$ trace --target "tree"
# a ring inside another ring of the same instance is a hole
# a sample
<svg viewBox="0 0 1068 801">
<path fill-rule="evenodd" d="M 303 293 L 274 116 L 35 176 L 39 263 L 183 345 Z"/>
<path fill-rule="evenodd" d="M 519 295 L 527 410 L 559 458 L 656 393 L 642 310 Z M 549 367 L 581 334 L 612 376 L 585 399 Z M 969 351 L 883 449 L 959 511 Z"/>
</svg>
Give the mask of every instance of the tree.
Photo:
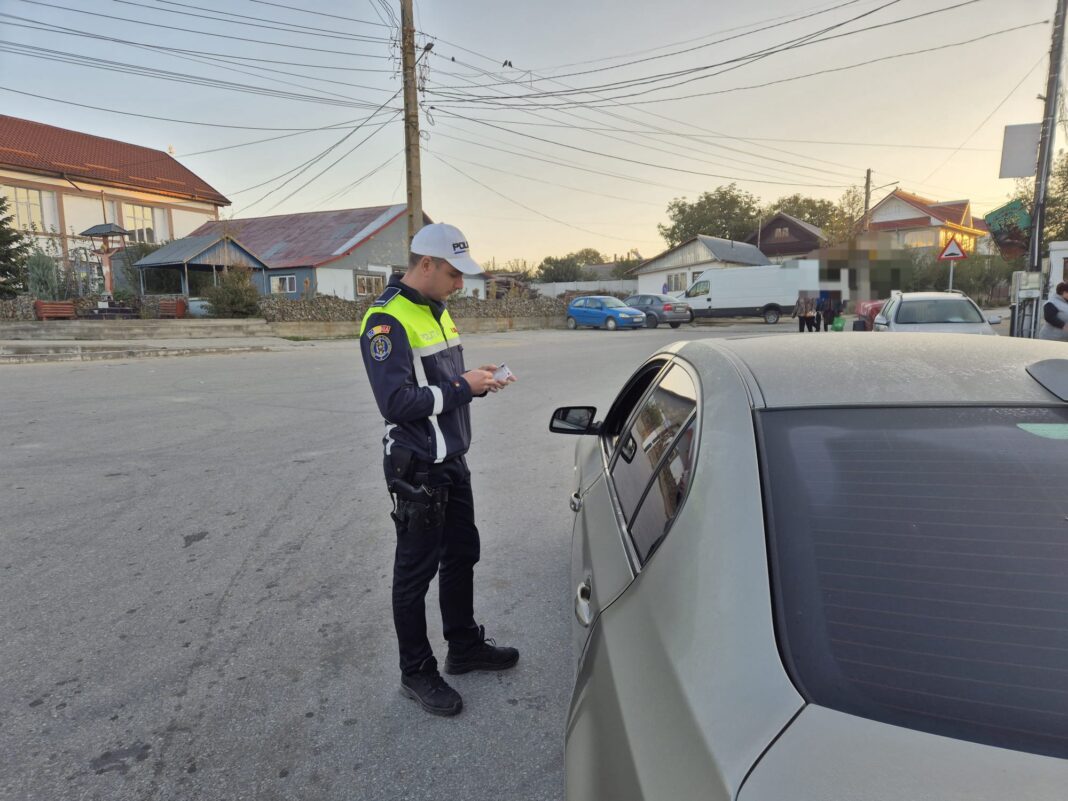
<svg viewBox="0 0 1068 801">
<path fill-rule="evenodd" d="M 864 212 L 864 191 L 854 185 L 845 191 L 835 206 L 835 212 L 828 224 L 822 227 L 829 245 L 841 245 L 846 244 L 853 240 L 859 230 Z"/>
<path fill-rule="evenodd" d="M 568 255 L 569 258 L 573 258 L 577 264 L 581 266 L 588 265 L 601 264 L 605 263 L 604 257 L 598 250 L 591 248 L 584 248 Z"/>
<path fill-rule="evenodd" d="M 31 242 L 15 225 L 13 216 L 9 211 L 8 199 L 0 193 L 0 297 L 11 297 L 18 293 L 26 290 L 28 278 L 26 264 L 31 252 Z"/>
<path fill-rule="evenodd" d="M 209 303 L 209 313 L 214 317 L 227 318 L 260 316 L 259 305 L 260 294 L 251 282 L 251 270 L 244 266 L 232 266 L 220 277 L 218 286 L 207 287 L 203 292 Z"/>
<path fill-rule="evenodd" d="M 546 257 L 539 266 L 537 272 L 537 280 L 542 283 L 569 282 L 583 281 L 583 272 L 580 265 L 575 258 L 573 253 L 563 257 Z"/>
<path fill-rule="evenodd" d="M 768 206 L 764 216 L 770 216 L 777 212 L 782 212 L 822 229 L 831 224 L 837 212 L 837 205 L 832 201 L 803 196 L 799 194 L 782 197 Z"/>
<path fill-rule="evenodd" d="M 669 203 L 667 210 L 672 225 L 658 225 L 658 231 L 671 248 L 700 234 L 734 240 L 744 240 L 755 231 L 759 220 L 761 207 L 757 197 L 740 189 L 733 183 L 727 186 L 720 186 L 712 192 L 705 192 L 692 204 L 684 198 L 676 198 Z"/>
<path fill-rule="evenodd" d="M 1057 153 L 1052 166 L 1047 193 L 1041 253 L 1047 253 L 1049 242 L 1068 240 L 1068 151 L 1062 150 Z M 1034 209 L 1034 181 L 1022 179 L 1016 182 L 1016 189 L 1013 199 L 1020 199 L 1032 214 Z"/>
</svg>

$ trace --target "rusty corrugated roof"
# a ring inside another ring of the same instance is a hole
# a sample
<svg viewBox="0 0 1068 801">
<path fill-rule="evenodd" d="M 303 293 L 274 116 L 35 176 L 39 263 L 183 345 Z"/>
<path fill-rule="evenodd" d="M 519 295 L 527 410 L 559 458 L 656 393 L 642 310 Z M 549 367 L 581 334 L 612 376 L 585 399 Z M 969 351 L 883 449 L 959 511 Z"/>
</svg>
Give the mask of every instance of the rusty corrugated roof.
<svg viewBox="0 0 1068 801">
<path fill-rule="evenodd" d="M 222 206 L 231 205 L 229 200 L 199 177 L 165 152 L 141 146 L 0 114 L 0 166 L 37 172 L 74 179 L 82 179 L 176 197 L 208 202 Z"/>
<path fill-rule="evenodd" d="M 267 217 L 211 221 L 200 226 L 189 236 L 220 235 L 227 234 L 240 241 L 272 269 L 317 266 L 337 259 L 350 252 L 363 241 L 405 213 L 406 204 L 341 210 L 287 214 Z"/>
</svg>

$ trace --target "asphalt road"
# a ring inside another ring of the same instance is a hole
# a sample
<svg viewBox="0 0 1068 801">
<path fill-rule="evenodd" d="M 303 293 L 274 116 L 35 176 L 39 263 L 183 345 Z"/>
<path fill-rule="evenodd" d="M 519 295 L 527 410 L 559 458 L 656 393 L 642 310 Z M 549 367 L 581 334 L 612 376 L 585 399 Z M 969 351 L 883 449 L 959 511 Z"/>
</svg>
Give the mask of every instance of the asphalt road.
<svg viewBox="0 0 1068 801">
<path fill-rule="evenodd" d="M 796 330 L 784 324 L 633 332 L 543 331 L 466 337 L 468 364 L 505 361 L 521 380 L 504 392 L 474 401 L 471 464 L 484 555 L 476 570 L 476 613 L 491 637 L 522 650 L 518 668 L 501 674 L 469 674 L 450 679 L 466 700 L 463 714 L 453 719 L 432 718 L 398 693 L 395 642 L 389 610 L 393 539 L 380 459 L 381 424 L 353 341 L 314 343 L 292 352 L 142 361 L 8 366 L 0 369 L 0 799 L 192 800 L 355 799 L 561 799 L 564 727 L 571 682 L 569 556 L 572 515 L 568 508 L 574 439 L 547 433 L 548 414 L 558 405 L 592 403 L 604 411 L 623 381 L 647 354 L 676 339 Z M 433 589 L 428 602 L 431 637 L 440 658 L 444 651 Z"/>
</svg>

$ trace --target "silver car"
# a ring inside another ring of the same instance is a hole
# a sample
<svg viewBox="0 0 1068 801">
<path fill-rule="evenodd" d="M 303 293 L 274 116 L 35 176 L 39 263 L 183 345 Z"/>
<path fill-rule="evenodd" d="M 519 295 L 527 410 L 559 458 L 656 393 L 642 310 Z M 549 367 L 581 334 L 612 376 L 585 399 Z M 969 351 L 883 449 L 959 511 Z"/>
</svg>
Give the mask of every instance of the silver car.
<svg viewBox="0 0 1068 801">
<path fill-rule="evenodd" d="M 677 328 L 683 323 L 691 322 L 693 318 L 693 312 L 688 303 L 670 295 L 662 294 L 639 294 L 627 298 L 624 302 L 629 306 L 645 313 L 645 323 L 647 328 L 656 328 L 661 323 L 667 323 L 673 328 Z"/>
<path fill-rule="evenodd" d="M 875 318 L 873 330 L 916 333 L 955 333 L 989 335 L 997 335 L 991 326 L 1001 324 L 1002 318 L 996 314 L 987 318 L 971 299 L 961 293 L 951 292 L 921 292 L 897 293 L 888 300 Z"/>
<path fill-rule="evenodd" d="M 576 678 L 565 731 L 567 799 L 798 801 L 933 799 L 1064 801 L 1068 778 L 1068 502 L 1060 480 L 1068 460 L 1068 360 L 1060 343 L 988 337 L 919 335 L 914 337 L 762 338 L 681 342 L 655 354 L 632 375 L 600 423 L 593 407 L 566 407 L 555 412 L 549 429 L 578 435 L 574 475 L 572 573 Z M 893 371 L 871 372 L 870 364 L 894 364 Z"/>
</svg>

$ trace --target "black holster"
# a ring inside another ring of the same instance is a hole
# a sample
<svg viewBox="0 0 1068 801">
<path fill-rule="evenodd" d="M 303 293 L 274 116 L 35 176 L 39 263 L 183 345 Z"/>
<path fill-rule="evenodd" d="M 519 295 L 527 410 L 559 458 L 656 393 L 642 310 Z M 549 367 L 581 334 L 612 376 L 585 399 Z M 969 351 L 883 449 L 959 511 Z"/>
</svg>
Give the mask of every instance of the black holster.
<svg viewBox="0 0 1068 801">
<path fill-rule="evenodd" d="M 388 490 L 394 498 L 395 508 L 391 515 L 396 522 L 405 526 L 409 533 L 418 534 L 443 524 L 448 497 L 448 487 L 432 487 L 428 485 L 429 473 L 428 466 L 416 460 L 411 452 L 394 445 L 384 459 L 384 466 Z"/>
</svg>

